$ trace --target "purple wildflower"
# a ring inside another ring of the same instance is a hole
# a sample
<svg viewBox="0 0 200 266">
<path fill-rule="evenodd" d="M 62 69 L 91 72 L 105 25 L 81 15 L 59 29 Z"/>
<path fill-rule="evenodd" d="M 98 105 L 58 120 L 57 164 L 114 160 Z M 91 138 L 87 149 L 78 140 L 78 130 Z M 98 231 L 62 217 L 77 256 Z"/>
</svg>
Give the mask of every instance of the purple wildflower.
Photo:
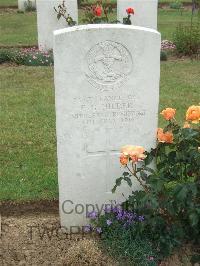
<svg viewBox="0 0 200 266">
<path fill-rule="evenodd" d="M 95 211 L 91 211 L 93 212 L 89 212 L 87 215 L 88 218 L 92 219 L 96 219 L 98 215 L 99 214 Z"/>
<path fill-rule="evenodd" d="M 84 226 L 83 227 L 83 231 L 86 233 L 90 232 L 92 229 L 91 225 L 89 224 Z"/>
<path fill-rule="evenodd" d="M 112 207 L 111 206 L 107 206 L 107 204 L 104 209 L 105 213 L 110 213 L 112 211 Z"/>
<path fill-rule="evenodd" d="M 142 222 L 146 219 L 145 218 L 144 216 L 138 216 L 138 221 Z"/>
<path fill-rule="evenodd" d="M 133 213 L 133 219 L 135 220 L 137 218 L 137 214 L 135 213 Z"/>
<path fill-rule="evenodd" d="M 118 219 L 116 220 L 123 220 L 124 216 L 123 215 L 123 211 L 119 211 L 117 214 L 116 218 Z"/>
<path fill-rule="evenodd" d="M 131 212 L 125 212 L 125 217 L 129 220 L 133 220 L 134 218 L 134 214 Z"/>
<path fill-rule="evenodd" d="M 112 209 L 113 213 L 117 213 L 122 211 L 122 207 L 119 205 L 117 205 Z"/>
<path fill-rule="evenodd" d="M 109 227 L 112 223 L 112 221 L 108 219 L 106 222 Z"/>
<path fill-rule="evenodd" d="M 100 233 L 101 235 L 102 231 L 101 227 L 97 227 L 96 230 L 99 235 Z"/>
</svg>

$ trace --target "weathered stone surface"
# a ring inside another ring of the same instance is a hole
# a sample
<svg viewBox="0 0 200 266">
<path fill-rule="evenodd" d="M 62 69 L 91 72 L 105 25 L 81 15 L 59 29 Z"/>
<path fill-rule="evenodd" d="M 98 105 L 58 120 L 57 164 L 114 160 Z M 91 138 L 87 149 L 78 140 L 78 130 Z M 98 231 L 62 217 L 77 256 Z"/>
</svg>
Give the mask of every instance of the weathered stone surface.
<svg viewBox="0 0 200 266">
<path fill-rule="evenodd" d="M 62 0 L 37 0 L 37 15 L 38 37 L 38 41 L 39 49 L 42 50 L 48 50 L 53 48 L 53 31 L 59 29 L 65 28 L 68 27 L 68 26 L 66 22 L 62 17 L 58 20 L 57 15 L 54 9 L 54 7 L 58 8 L 58 5 L 62 3 Z M 71 14 L 70 15 L 76 22 L 78 22 L 78 13 L 77 0 L 67 0 L 65 1 L 65 5 L 67 8 L 67 14 Z"/>
<path fill-rule="evenodd" d="M 116 178 L 121 176 L 123 171 L 119 163 L 119 151 L 121 146 L 128 144 L 144 146 L 148 150 L 156 145 L 157 116 L 159 97 L 160 51 L 160 34 L 154 30 L 140 27 L 108 24 L 106 25 L 87 25 L 59 30 L 54 32 L 55 39 L 54 44 L 56 103 L 57 131 L 57 147 L 61 222 L 63 226 L 83 225 L 87 222 L 85 213 L 87 204 L 91 204 L 97 208 L 101 209 L 104 203 L 110 204 L 110 200 L 124 200 L 122 192 L 126 195 L 131 192 L 126 183 L 114 194 L 110 193 Z M 138 190 L 139 184 L 135 182 L 133 188 Z M 91 205 L 88 210 L 93 210 Z"/>
<path fill-rule="evenodd" d="M 126 9 L 130 7 L 134 8 L 135 12 L 135 14 L 131 17 L 132 25 L 145 27 L 150 28 L 157 29 L 157 18 L 158 0 L 117 0 L 117 12 L 118 20 L 122 22 L 123 18 L 127 16 Z"/>
</svg>

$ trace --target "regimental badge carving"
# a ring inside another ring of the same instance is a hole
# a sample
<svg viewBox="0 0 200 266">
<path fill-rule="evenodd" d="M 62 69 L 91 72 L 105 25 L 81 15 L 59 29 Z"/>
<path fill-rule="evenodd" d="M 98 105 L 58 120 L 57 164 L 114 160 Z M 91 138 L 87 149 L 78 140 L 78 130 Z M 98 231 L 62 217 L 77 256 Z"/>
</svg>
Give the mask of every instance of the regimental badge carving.
<svg viewBox="0 0 200 266">
<path fill-rule="evenodd" d="M 88 65 L 88 72 L 85 74 L 90 84 L 96 88 L 102 91 L 109 91 L 122 86 L 132 71 L 133 64 L 132 57 L 130 53 L 125 46 L 117 42 L 109 41 L 105 41 L 97 44 L 89 50 L 86 56 L 86 60 Z"/>
</svg>

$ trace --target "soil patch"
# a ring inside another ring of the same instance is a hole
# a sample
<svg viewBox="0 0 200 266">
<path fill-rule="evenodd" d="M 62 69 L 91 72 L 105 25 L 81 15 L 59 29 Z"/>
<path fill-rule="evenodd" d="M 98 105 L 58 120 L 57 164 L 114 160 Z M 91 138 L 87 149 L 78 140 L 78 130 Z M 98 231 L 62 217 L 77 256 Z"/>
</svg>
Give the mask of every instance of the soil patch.
<svg viewBox="0 0 200 266">
<path fill-rule="evenodd" d="M 112 259 L 103 254 L 103 253 L 98 246 L 98 240 L 94 237 L 83 234 L 70 234 L 60 228 L 59 217 L 58 213 L 31 213 L 30 212 L 23 215 L 6 216 L 5 213 L 1 218 L 0 252 L 0 265 L 4 266 L 25 265 L 27 266 L 32 265 L 51 265 L 55 266 L 60 265 L 118 265 L 118 263 L 113 261 Z M 27 210 L 26 207 L 22 207 L 23 211 Z"/>
<path fill-rule="evenodd" d="M 71 228 L 65 229 L 60 226 L 58 200 L 27 202 L 0 202 L 0 266 L 33 265 L 33 266 L 44 265 L 61 266 L 70 265 L 74 266 L 91 265 L 111 266 L 126 265 L 117 261 L 110 257 L 103 251 L 99 248 L 99 240 L 96 235 L 86 234 L 83 231 L 76 228 Z M 161 263 L 160 266 L 180 266 L 182 265 L 191 266 L 190 260 L 191 256 L 191 247 L 186 247 Z M 194 253 L 199 254 L 199 249 Z M 200 264 L 196 263 L 195 266 L 199 266 Z"/>
<path fill-rule="evenodd" d="M 28 201 L 24 202 L 18 201 L 20 202 L 8 201 L 1 201 L 0 204 L 0 214 L 3 216 L 11 216 L 32 215 L 54 214 L 58 215 L 59 209 L 59 204 L 58 200 L 41 200 L 39 201 Z"/>
</svg>

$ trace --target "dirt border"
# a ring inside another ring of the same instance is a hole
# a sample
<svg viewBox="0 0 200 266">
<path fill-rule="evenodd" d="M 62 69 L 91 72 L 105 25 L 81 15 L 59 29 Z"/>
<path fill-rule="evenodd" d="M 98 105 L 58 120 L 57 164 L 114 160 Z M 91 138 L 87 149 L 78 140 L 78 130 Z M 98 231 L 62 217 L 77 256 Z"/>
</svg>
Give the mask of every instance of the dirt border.
<svg viewBox="0 0 200 266">
<path fill-rule="evenodd" d="M 18 9 L 18 6 L 16 5 L 10 5 L 6 6 L 0 6 L 0 9 Z"/>
<path fill-rule="evenodd" d="M 24 202 L 4 201 L 0 201 L 0 214 L 3 216 L 20 216 L 26 214 L 39 214 L 43 213 L 54 214 L 58 214 L 59 210 L 59 201 L 56 199 L 52 200 L 48 200 L 28 201 Z"/>
<path fill-rule="evenodd" d="M 0 43 L 0 49 L 6 49 L 19 48 L 23 49 L 24 48 L 31 48 L 35 47 L 38 48 L 38 44 L 32 45 L 22 45 L 24 44 L 20 45 L 22 44 L 14 45 L 1 45 Z"/>
</svg>

